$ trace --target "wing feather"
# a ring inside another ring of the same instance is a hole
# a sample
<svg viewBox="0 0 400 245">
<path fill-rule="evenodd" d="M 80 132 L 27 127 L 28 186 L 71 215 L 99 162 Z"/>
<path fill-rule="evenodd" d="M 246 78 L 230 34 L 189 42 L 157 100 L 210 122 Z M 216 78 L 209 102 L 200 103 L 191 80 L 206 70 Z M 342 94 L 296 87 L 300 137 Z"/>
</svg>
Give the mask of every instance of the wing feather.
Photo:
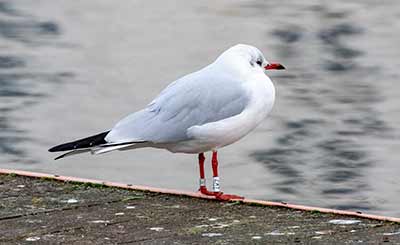
<svg viewBox="0 0 400 245">
<path fill-rule="evenodd" d="M 107 142 L 119 142 L 140 140 L 158 143 L 164 143 L 181 141 L 189 139 L 187 133 L 187 129 L 195 125 L 202 125 L 206 123 L 218 121 L 242 113 L 248 102 L 248 98 L 240 82 L 230 77 L 222 77 L 208 76 L 209 73 L 203 71 L 190 74 L 176 81 L 165 89 L 144 109 L 128 116 L 120 121 L 116 125 L 106 137 Z"/>
</svg>

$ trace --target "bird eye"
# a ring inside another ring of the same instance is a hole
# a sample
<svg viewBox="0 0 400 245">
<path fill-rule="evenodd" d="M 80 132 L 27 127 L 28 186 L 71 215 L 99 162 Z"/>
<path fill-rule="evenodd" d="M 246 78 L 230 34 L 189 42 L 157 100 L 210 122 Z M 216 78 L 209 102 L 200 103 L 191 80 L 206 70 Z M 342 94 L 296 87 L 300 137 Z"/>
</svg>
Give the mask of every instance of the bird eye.
<svg viewBox="0 0 400 245">
<path fill-rule="evenodd" d="M 260 66 L 262 65 L 262 61 L 258 60 L 256 63 Z"/>
</svg>

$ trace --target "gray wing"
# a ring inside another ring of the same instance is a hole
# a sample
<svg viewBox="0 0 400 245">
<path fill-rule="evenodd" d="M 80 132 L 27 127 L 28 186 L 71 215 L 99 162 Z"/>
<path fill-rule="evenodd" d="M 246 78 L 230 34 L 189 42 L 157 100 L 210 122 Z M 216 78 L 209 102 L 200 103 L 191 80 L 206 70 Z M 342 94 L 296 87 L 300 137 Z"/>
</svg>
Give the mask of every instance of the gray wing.
<svg viewBox="0 0 400 245">
<path fill-rule="evenodd" d="M 128 116 L 120 121 L 111 131 L 105 139 L 109 142 L 119 142 L 139 140 L 150 141 L 156 143 L 162 143 L 182 141 L 188 139 L 186 133 L 188 128 L 195 125 L 202 125 L 206 123 L 218 121 L 242 113 L 248 102 L 248 98 L 240 82 L 228 77 L 218 76 L 220 77 L 208 76 L 207 72 L 202 71 L 190 74 L 176 81 L 163 90 L 158 97 L 154 100 L 144 109 Z"/>
</svg>

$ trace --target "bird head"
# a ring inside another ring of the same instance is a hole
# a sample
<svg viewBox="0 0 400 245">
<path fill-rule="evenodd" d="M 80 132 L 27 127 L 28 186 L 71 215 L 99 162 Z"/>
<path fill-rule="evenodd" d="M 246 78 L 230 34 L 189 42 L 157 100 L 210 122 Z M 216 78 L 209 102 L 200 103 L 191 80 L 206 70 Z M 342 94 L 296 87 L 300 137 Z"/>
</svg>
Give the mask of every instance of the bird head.
<svg viewBox="0 0 400 245">
<path fill-rule="evenodd" d="M 278 63 L 272 63 L 267 61 L 261 51 L 255 47 L 250 45 L 242 44 L 237 44 L 227 50 L 222 54 L 218 57 L 217 62 L 222 63 L 228 66 L 234 66 L 243 70 L 254 69 L 265 71 L 268 70 L 281 70 L 286 68 L 282 64 Z"/>
</svg>

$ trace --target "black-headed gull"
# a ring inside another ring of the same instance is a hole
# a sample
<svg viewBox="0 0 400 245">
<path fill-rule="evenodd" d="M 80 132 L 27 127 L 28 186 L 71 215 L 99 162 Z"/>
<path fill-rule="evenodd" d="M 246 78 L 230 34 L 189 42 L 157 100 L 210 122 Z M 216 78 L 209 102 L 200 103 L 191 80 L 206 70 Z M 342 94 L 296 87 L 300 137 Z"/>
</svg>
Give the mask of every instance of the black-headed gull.
<svg viewBox="0 0 400 245">
<path fill-rule="evenodd" d="M 79 153 L 90 152 L 95 155 L 116 150 L 127 150 L 145 147 L 163 148 L 171 152 L 176 152 L 198 154 L 200 173 L 200 193 L 207 195 L 211 195 L 223 200 L 243 198 L 235 195 L 223 194 L 220 190 L 220 182 L 218 172 L 217 150 L 237 141 L 246 135 L 252 130 L 266 117 L 273 107 L 275 96 L 275 88 L 269 77 L 264 72 L 271 69 L 285 69 L 281 64 L 268 62 L 257 48 L 247 45 L 239 44 L 230 48 L 223 53 L 211 64 L 198 71 L 185 76 L 172 83 L 166 88 L 149 104 L 143 109 L 129 115 L 121 120 L 110 130 L 93 136 L 59 145 L 48 150 L 51 152 L 70 151 L 56 158 L 57 159 Z M 209 192 L 206 187 L 204 170 L 205 152 L 212 151 L 213 190 Z"/>
</svg>

